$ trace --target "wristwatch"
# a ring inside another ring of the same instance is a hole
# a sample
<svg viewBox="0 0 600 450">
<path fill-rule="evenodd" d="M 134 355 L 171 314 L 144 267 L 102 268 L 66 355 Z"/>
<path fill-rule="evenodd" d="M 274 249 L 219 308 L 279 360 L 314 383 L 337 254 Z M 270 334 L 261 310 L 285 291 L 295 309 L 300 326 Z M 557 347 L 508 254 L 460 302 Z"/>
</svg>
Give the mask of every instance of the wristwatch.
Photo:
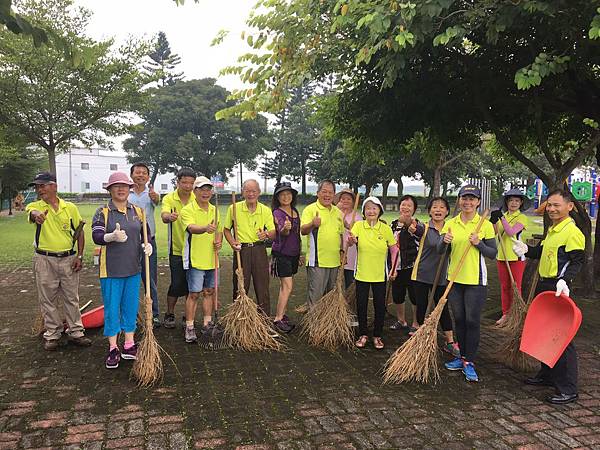
<svg viewBox="0 0 600 450">
<path fill-rule="evenodd" d="M 79 255 L 76 257 L 80 260 L 84 259 L 83 258 L 83 255 Z"/>
</svg>

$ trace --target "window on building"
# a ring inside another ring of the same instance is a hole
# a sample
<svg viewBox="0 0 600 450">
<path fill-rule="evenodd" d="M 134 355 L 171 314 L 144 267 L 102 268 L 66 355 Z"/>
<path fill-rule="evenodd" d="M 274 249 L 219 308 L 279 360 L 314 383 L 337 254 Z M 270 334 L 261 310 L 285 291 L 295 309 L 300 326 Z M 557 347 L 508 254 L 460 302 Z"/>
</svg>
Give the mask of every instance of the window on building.
<svg viewBox="0 0 600 450">
<path fill-rule="evenodd" d="M 118 169 L 118 165 L 116 164 L 110 164 L 110 170 L 113 171 L 117 171 Z"/>
<path fill-rule="evenodd" d="M 89 163 L 81 163 L 81 169 L 84 170 L 89 170 Z"/>
<path fill-rule="evenodd" d="M 163 190 L 163 191 L 168 189 L 168 185 L 166 184 L 161 184 L 161 190 Z"/>
<path fill-rule="evenodd" d="M 82 180 L 81 184 L 82 190 L 89 190 L 90 188 L 90 183 L 88 182 L 83 182 Z"/>
</svg>

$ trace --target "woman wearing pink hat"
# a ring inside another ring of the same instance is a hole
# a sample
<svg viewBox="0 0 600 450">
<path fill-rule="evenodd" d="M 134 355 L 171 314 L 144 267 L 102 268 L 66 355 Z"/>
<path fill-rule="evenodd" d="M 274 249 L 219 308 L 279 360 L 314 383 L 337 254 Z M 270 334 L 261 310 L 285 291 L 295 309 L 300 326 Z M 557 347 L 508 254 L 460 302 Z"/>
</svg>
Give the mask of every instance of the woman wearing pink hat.
<svg viewBox="0 0 600 450">
<path fill-rule="evenodd" d="M 140 264 L 143 252 L 149 256 L 152 252 L 152 245 L 143 243 L 143 214 L 142 209 L 128 202 L 129 191 L 133 183 L 124 172 L 115 172 L 110 176 L 105 188 L 109 191 L 111 199 L 106 206 L 98 208 L 94 216 L 92 226 L 92 236 L 95 243 L 101 245 L 100 264 L 100 279 L 105 319 L 104 334 L 109 339 L 109 351 L 105 364 L 106 368 L 113 369 L 118 367 L 121 358 L 132 360 L 136 359 L 137 349 L 134 339 L 139 300 L 140 276 Z M 117 338 L 120 331 L 125 332 L 125 340 L 122 354 L 118 347 Z"/>
</svg>

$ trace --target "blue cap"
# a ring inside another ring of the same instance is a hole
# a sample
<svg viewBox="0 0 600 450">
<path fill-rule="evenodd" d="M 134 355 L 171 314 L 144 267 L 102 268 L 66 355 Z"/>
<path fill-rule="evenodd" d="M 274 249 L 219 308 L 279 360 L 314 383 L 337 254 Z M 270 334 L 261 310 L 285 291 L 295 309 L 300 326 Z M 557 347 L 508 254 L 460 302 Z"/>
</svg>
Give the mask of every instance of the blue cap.
<svg viewBox="0 0 600 450">
<path fill-rule="evenodd" d="M 481 193 L 480 188 L 474 185 L 470 184 L 461 187 L 458 194 L 459 197 L 470 195 L 478 198 L 481 199 Z"/>
</svg>

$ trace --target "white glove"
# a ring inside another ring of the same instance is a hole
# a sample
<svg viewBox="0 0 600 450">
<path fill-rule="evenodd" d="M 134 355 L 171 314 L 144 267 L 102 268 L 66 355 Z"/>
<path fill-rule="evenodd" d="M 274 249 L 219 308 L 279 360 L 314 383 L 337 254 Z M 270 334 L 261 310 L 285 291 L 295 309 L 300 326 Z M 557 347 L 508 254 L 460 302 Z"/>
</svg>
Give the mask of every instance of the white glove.
<svg viewBox="0 0 600 450">
<path fill-rule="evenodd" d="M 115 231 L 111 233 L 106 233 L 104 236 L 104 240 L 107 242 L 117 242 L 122 243 L 126 241 L 128 237 L 127 236 L 126 232 L 120 228 L 120 224 L 117 222 L 115 227 Z"/>
<path fill-rule="evenodd" d="M 528 252 L 528 248 L 527 244 L 519 240 L 513 238 L 513 244 L 512 248 L 514 252 L 518 257 L 522 257 L 523 256 Z"/>
<path fill-rule="evenodd" d="M 570 291 L 568 286 L 565 280 L 561 279 L 557 282 L 556 287 L 556 291 L 555 295 L 558 297 L 562 294 L 569 296 L 570 295 Z"/>
<path fill-rule="evenodd" d="M 145 244 L 142 243 L 141 245 L 142 247 L 143 253 L 149 257 L 153 254 L 153 249 L 151 243 Z"/>
</svg>

